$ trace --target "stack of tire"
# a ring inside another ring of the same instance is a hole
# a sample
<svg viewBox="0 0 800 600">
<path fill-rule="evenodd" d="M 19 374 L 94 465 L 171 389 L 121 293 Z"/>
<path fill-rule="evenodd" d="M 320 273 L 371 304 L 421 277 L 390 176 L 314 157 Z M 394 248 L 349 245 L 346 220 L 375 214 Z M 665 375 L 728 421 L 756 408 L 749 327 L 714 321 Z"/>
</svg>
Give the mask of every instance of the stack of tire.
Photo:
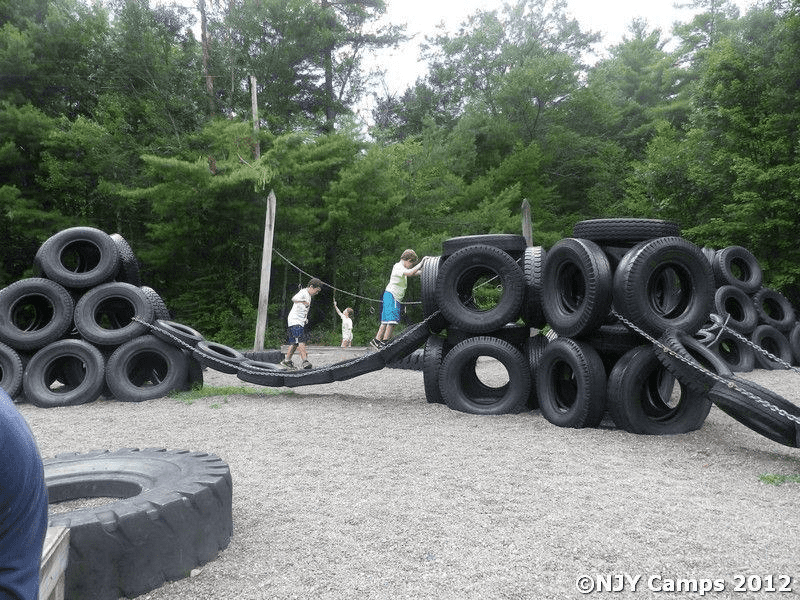
<svg viewBox="0 0 800 600">
<path fill-rule="evenodd" d="M 150 323 L 169 322 L 170 314 L 163 300 L 155 290 L 141 283 L 138 260 L 124 237 L 89 227 L 73 227 L 58 232 L 41 245 L 33 260 L 34 277 L 19 280 L 0 290 L 0 386 L 16 401 L 27 401 L 39 407 L 69 406 L 91 402 L 104 395 L 123 401 L 139 401 L 159 397 L 202 381 L 202 370 L 189 353 L 150 334 Z"/>
<path fill-rule="evenodd" d="M 561 240 L 548 250 L 526 247 L 520 236 L 467 236 L 446 241 L 441 255 L 422 271 L 422 301 L 426 314 L 439 309 L 447 321 L 440 332 L 429 337 L 423 352 L 423 374 L 428 402 L 444 402 L 452 409 L 479 414 L 505 414 L 538 406 L 546 420 L 561 427 L 597 427 L 607 415 L 620 428 L 637 434 L 675 434 L 701 428 L 713 401 L 743 423 L 781 443 L 796 445 L 793 419 L 780 423 L 742 395 L 768 396 L 792 415 L 800 415 L 796 407 L 767 391 L 736 379 L 737 391 L 719 381 L 732 382 L 734 376 L 729 364 L 695 337 L 711 321 L 718 289 L 716 274 L 731 273 L 725 262 L 732 252 L 721 252 L 715 268 L 705 252 L 681 236 L 678 224 L 659 220 L 619 218 L 576 222 L 572 237 Z M 499 387 L 486 386 L 476 374 L 476 363 L 481 356 L 495 358 L 507 369 L 509 382 Z M 488 311 L 476 305 L 472 292 L 477 281 L 495 278 L 502 297 Z M 777 308 L 768 312 L 774 319 Z M 543 336 L 540 328 L 551 330 Z"/>
<path fill-rule="evenodd" d="M 719 250 L 703 248 L 704 253 L 711 263 L 717 288 L 715 293 L 712 320 L 698 335 L 734 372 L 749 372 L 755 368 L 770 369 L 784 369 L 788 365 L 800 365 L 800 324 L 797 320 L 795 310 L 790 301 L 778 291 L 762 285 L 762 270 L 760 264 L 751 252 L 740 246 L 730 246 Z M 767 351 L 780 360 L 774 360 L 759 348 Z"/>
</svg>

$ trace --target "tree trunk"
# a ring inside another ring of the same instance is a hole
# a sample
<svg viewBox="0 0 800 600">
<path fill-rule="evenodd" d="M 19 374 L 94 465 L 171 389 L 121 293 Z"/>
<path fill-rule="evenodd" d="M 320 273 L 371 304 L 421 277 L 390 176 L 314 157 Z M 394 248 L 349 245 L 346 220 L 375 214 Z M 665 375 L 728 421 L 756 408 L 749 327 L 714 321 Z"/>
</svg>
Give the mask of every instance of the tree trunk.
<svg viewBox="0 0 800 600">
<path fill-rule="evenodd" d="M 214 91 L 213 77 L 209 74 L 209 58 L 210 36 L 208 32 L 207 23 L 206 7 L 205 0 L 198 0 L 198 8 L 201 18 L 201 35 L 202 57 L 202 64 L 206 87 L 206 92 L 208 97 L 210 113 L 212 116 L 215 112 Z"/>
</svg>

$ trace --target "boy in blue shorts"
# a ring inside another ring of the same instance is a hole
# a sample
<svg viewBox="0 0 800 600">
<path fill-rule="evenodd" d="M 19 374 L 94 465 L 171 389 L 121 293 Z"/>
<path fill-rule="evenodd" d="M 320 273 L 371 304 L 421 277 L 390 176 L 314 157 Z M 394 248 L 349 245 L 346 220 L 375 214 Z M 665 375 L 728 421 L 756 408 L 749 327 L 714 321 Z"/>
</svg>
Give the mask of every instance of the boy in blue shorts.
<svg viewBox="0 0 800 600">
<path fill-rule="evenodd" d="M 287 340 L 289 347 L 285 358 L 280 364 L 289 369 L 297 369 L 291 358 L 296 349 L 299 353 L 302 361 L 301 368 L 310 370 L 312 366 L 308 359 L 305 343 L 305 326 L 312 297 L 319 293 L 323 285 L 320 279 L 311 278 L 307 287 L 302 289 L 292 297 L 293 306 L 287 318 L 288 333 Z"/>
<path fill-rule="evenodd" d="M 401 303 L 407 287 L 407 277 L 418 275 L 424 264 L 425 258 L 414 266 L 418 259 L 414 250 L 408 249 L 402 253 L 400 261 L 393 266 L 389 281 L 383 295 L 381 324 L 375 338 L 369 343 L 374 349 L 379 350 L 388 344 L 387 340 L 391 337 L 395 325 L 399 323 L 401 307 Z"/>
</svg>

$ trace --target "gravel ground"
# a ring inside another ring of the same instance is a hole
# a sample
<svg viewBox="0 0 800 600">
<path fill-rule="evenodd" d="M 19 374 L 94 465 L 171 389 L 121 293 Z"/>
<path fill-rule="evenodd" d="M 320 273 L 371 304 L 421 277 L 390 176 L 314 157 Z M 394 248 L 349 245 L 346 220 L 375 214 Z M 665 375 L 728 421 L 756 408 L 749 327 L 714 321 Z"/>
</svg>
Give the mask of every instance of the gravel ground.
<svg viewBox="0 0 800 600">
<path fill-rule="evenodd" d="M 189 577 L 165 585 L 140 597 L 148 600 L 312 598 L 329 599 L 558 599 L 579 597 L 575 584 L 580 576 L 626 575 L 641 578 L 634 589 L 614 594 L 618 598 L 681 598 L 702 596 L 685 592 L 709 579 L 725 589 L 704 593 L 711 598 L 770 597 L 774 593 L 739 593 L 733 589 L 743 576 L 772 577 L 776 589 L 790 576 L 794 595 L 800 590 L 798 483 L 774 485 L 760 481 L 761 474 L 800 475 L 799 450 L 781 446 L 748 430 L 714 407 L 700 431 L 678 436 L 653 437 L 632 435 L 612 428 L 573 430 L 552 426 L 537 411 L 513 416 L 478 417 L 425 402 L 421 371 L 386 369 L 347 381 L 321 386 L 271 390 L 247 384 L 257 395 L 216 396 L 188 402 L 167 398 L 135 404 L 103 400 L 83 406 L 43 410 L 20 404 L 46 458 L 61 452 L 141 447 L 200 450 L 220 455 L 231 467 L 234 529 L 229 547 Z M 800 377 L 796 373 L 757 371 L 748 376 L 800 404 Z M 233 376 L 206 371 L 205 386 L 244 385 Z M 318 365 L 340 359 L 331 352 L 310 357 Z M 668 592 L 672 583 L 684 592 Z"/>
</svg>

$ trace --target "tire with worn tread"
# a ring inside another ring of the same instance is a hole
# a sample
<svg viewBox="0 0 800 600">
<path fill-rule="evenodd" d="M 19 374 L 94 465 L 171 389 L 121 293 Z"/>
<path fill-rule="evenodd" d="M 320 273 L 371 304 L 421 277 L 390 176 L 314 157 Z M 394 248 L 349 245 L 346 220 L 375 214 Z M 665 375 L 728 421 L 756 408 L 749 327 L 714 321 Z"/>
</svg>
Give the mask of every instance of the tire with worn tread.
<svg viewBox="0 0 800 600">
<path fill-rule="evenodd" d="M 493 246 L 478 245 L 464 247 L 449 256 L 440 268 L 437 283 L 436 300 L 443 316 L 454 326 L 477 333 L 483 333 L 501 328 L 507 323 L 515 321 L 519 317 L 523 299 L 524 287 L 522 270 L 512 257 L 504 251 Z M 473 290 L 476 284 L 484 278 L 492 279 L 496 277 L 502 289 L 499 299 L 493 307 L 483 310 L 474 303 Z"/>
<path fill-rule="evenodd" d="M 24 369 L 23 362 L 18 352 L 6 344 L 0 343 L 0 386 L 12 399 L 18 396 L 22 390 Z"/>
<path fill-rule="evenodd" d="M 120 269 L 121 260 L 117 244 L 106 232 L 90 227 L 73 227 L 61 231 L 50 237 L 40 248 L 36 260 L 47 278 L 71 289 L 85 289 L 111 281 L 116 277 Z"/>
<path fill-rule="evenodd" d="M 795 310 L 789 300 L 782 294 L 776 290 L 770 288 L 762 287 L 753 296 L 752 301 L 757 315 L 758 323 L 772 326 L 782 332 L 789 332 L 796 322 Z"/>
<path fill-rule="evenodd" d="M 519 350 L 507 342 L 494 337 L 476 336 L 465 340 L 454 346 L 444 357 L 439 373 L 439 388 L 446 404 L 451 409 L 472 414 L 487 415 L 516 414 L 526 409 L 530 391 L 530 370 L 526 359 Z M 481 383 L 475 371 L 477 360 L 481 357 L 490 357 L 501 363 L 508 373 L 508 383 L 498 388 Z"/>
<path fill-rule="evenodd" d="M 660 237 L 681 236 L 680 226 L 676 223 L 668 221 L 655 219 L 623 218 L 601 218 L 599 219 L 591 219 L 578 222 L 573 226 L 573 237 L 591 240 L 601 245 L 620 246 L 631 245 L 642 241 Z"/>
<path fill-rule="evenodd" d="M 754 330 L 758 323 L 759 318 L 754 301 L 741 288 L 731 285 L 723 285 L 716 290 L 714 298 L 714 310 L 728 326 L 743 334 L 749 334 Z"/>
<path fill-rule="evenodd" d="M 724 285 L 733 285 L 741 289 L 748 294 L 753 294 L 761 288 L 763 275 L 761 268 L 757 260 L 751 252 L 742 246 L 729 246 L 716 251 L 711 261 L 714 276 L 717 287 Z"/>
<path fill-rule="evenodd" d="M 27 401 L 36 406 L 44 408 L 79 405 L 97 400 L 104 389 L 105 359 L 100 350 L 85 340 L 75 339 L 60 339 L 37 351 L 30 359 L 26 365 L 23 377 L 23 389 Z M 61 382 L 62 386 L 53 386 L 57 382 Z"/>
<path fill-rule="evenodd" d="M 74 320 L 76 328 L 82 337 L 91 342 L 100 346 L 116 346 L 150 332 L 148 324 L 153 322 L 154 316 L 152 306 L 141 288 L 124 282 L 111 282 L 89 289 L 78 301 L 75 307 Z M 136 316 L 140 320 L 133 320 Z"/>
<path fill-rule="evenodd" d="M 71 295 L 62 285 L 44 278 L 28 278 L 19 280 L 0 290 L 0 340 L 19 351 L 37 350 L 59 339 L 67 333 L 72 326 L 74 314 L 74 301 Z"/>
<path fill-rule="evenodd" d="M 164 397 L 172 392 L 184 389 L 189 378 L 189 355 L 180 349 L 152 335 L 142 335 L 120 345 L 110 356 L 106 364 L 105 377 L 106 383 L 115 400 L 129 402 L 137 402 Z"/>
<path fill-rule="evenodd" d="M 558 426 L 575 428 L 594 427 L 600 424 L 605 411 L 606 401 L 606 371 L 600 356 L 590 344 L 565 337 L 559 337 L 550 342 L 542 354 L 536 376 L 537 394 L 541 413 L 551 423 Z"/>
<path fill-rule="evenodd" d="M 164 300 L 158 292 L 149 286 L 140 286 L 140 288 L 151 304 L 153 309 L 154 319 L 170 320 L 171 316 L 170 312 Z"/>
<path fill-rule="evenodd" d="M 547 254 L 545 249 L 540 246 L 526 248 L 523 257 L 523 271 L 525 286 L 521 318 L 528 326 L 538 328 L 544 327 L 546 320 L 543 307 L 545 290 L 543 280 L 544 265 Z"/>
<path fill-rule="evenodd" d="M 495 247 L 505 252 L 514 258 L 515 260 L 521 257 L 527 245 L 524 236 L 515 234 L 478 234 L 455 237 L 445 240 L 442 244 L 442 258 L 445 259 L 456 252 L 464 248 L 477 245 L 483 245 Z"/>
<path fill-rule="evenodd" d="M 121 596 L 136 597 L 168 582 L 187 577 L 192 570 L 212 560 L 228 545 L 232 532 L 232 481 L 228 465 L 215 455 L 202 452 L 149 448 L 62 454 L 43 460 L 45 477 L 50 503 L 93 497 L 109 497 L 118 499 L 103 505 L 50 515 L 49 525 L 67 527 L 70 532 L 69 552 L 65 577 L 65 597 L 86 600 L 115 600 Z"/>
<path fill-rule="evenodd" d="M 751 342 L 757 346 L 755 349 L 755 357 L 756 363 L 759 368 L 774 370 L 789 368 L 780 362 L 772 360 L 763 352 L 759 348 L 764 350 L 775 356 L 782 361 L 791 365 L 794 358 L 790 343 L 787 337 L 778 329 L 770 325 L 762 324 L 755 328 L 750 337 Z"/>
<path fill-rule="evenodd" d="M 663 365 L 656 356 L 652 344 L 646 344 L 630 349 L 616 362 L 609 375 L 607 391 L 607 407 L 614 422 L 619 428 L 635 434 L 662 435 L 678 434 L 696 430 L 702 426 L 711 408 L 711 403 L 707 395 L 682 385 Z"/>
</svg>

